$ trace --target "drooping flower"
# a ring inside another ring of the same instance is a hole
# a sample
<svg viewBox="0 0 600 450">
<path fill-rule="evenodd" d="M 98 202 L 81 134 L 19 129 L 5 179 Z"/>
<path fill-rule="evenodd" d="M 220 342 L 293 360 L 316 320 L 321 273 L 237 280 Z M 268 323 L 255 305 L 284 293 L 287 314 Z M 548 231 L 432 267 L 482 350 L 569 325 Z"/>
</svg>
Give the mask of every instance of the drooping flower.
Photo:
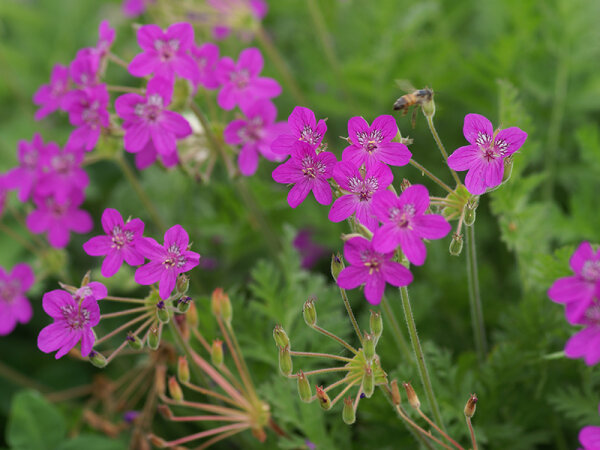
<svg viewBox="0 0 600 450">
<path fill-rule="evenodd" d="M 487 118 L 478 114 L 467 114 L 464 121 L 463 134 L 470 145 L 461 147 L 454 151 L 447 160 L 448 165 L 452 170 L 461 171 L 468 170 L 465 180 L 465 186 L 472 195 L 482 195 L 488 188 L 493 188 L 501 184 L 504 173 L 504 160 L 521 148 L 527 137 L 527 133 L 516 127 L 508 128 L 500 131 L 494 136 L 493 126 Z"/>
<path fill-rule="evenodd" d="M 207 89 L 217 89 L 220 85 L 216 72 L 219 59 L 219 47 L 213 43 L 207 42 L 200 46 L 193 45 L 190 50 L 191 55 L 198 65 L 198 77 L 193 81 L 196 86 L 200 85 Z"/>
<path fill-rule="evenodd" d="M 40 120 L 56 110 L 63 109 L 63 104 L 66 94 L 70 91 L 69 80 L 69 68 L 60 64 L 56 64 L 53 68 L 51 74 L 50 83 L 46 85 L 42 85 L 36 92 L 33 98 L 33 102 L 40 107 L 35 114 L 35 120 Z"/>
<path fill-rule="evenodd" d="M 42 304 L 44 311 L 55 321 L 42 329 L 38 337 L 38 348 L 45 353 L 57 351 L 55 358 L 60 359 L 81 341 L 81 355 L 86 358 L 92 350 L 95 340 L 95 336 L 92 328 L 100 322 L 100 310 L 96 298 L 92 295 L 83 297 L 75 296 L 64 290 L 54 290 L 44 294 Z"/>
<path fill-rule="evenodd" d="M 67 143 L 67 147 L 80 148 L 90 152 L 96 145 L 102 129 L 109 127 L 109 114 L 107 109 L 109 101 L 109 96 L 106 85 L 102 84 L 90 88 L 73 91 L 70 92 L 65 100 L 65 108 L 69 113 L 69 119 L 71 124 L 76 127 L 71 134 Z"/>
<path fill-rule="evenodd" d="M 189 240 L 188 233 L 179 225 L 175 225 L 166 231 L 164 237 L 164 245 L 160 245 L 153 238 L 141 238 L 136 244 L 136 249 L 150 261 L 136 270 L 135 277 L 136 282 L 143 285 L 149 285 L 159 281 L 159 294 L 162 299 L 168 299 L 176 284 L 177 276 L 182 273 L 187 272 L 198 265 L 200 258 L 199 254 L 188 250 Z"/>
<path fill-rule="evenodd" d="M 329 213 L 329 219 L 333 222 L 339 222 L 355 214 L 358 221 L 374 233 L 380 223 L 372 211 L 372 198 L 375 193 L 386 189 L 393 182 L 393 175 L 390 169 L 386 164 L 378 163 L 367 165 L 363 173 L 352 161 L 341 161 L 336 164 L 332 175 L 340 188 L 349 193 L 336 199 Z"/>
<path fill-rule="evenodd" d="M 263 98 L 272 98 L 278 96 L 281 92 L 281 87 L 277 81 L 271 78 L 261 77 L 258 76 L 262 70 L 264 61 L 261 52 L 256 48 L 247 48 L 240 53 L 237 63 L 228 57 L 221 58 L 217 67 L 217 77 L 222 86 L 219 92 L 217 100 L 220 107 L 226 110 L 231 110 L 237 105 L 244 107 L 248 106 L 256 100 Z"/>
<path fill-rule="evenodd" d="M 36 190 L 41 196 L 49 196 L 53 195 L 56 201 L 62 204 L 67 200 L 72 189 L 83 191 L 89 183 L 89 178 L 86 172 L 81 167 L 84 157 L 82 148 L 66 148 L 62 150 L 57 145 L 49 146 L 40 159 L 45 169 L 39 178 Z"/>
<path fill-rule="evenodd" d="M 101 256 L 106 255 L 101 268 L 101 272 L 104 277 L 111 277 L 118 272 L 124 260 L 131 266 L 137 266 L 144 263 L 144 257 L 140 254 L 136 248 L 136 244 L 143 235 L 144 227 L 144 223 L 138 218 L 133 219 L 125 223 L 120 213 L 116 209 L 108 208 L 103 212 L 101 222 L 105 235 L 97 236 L 92 238 L 83 244 L 83 249 L 88 255 L 95 256 Z"/>
<path fill-rule="evenodd" d="M 22 202 L 26 202 L 32 194 L 35 187 L 42 172 L 40 160 L 43 154 L 54 151 L 58 148 L 57 144 L 51 142 L 45 145 L 39 133 L 35 133 L 31 142 L 23 140 L 19 141 L 17 153 L 19 162 L 19 166 L 10 170 L 6 175 L 5 181 L 6 185 L 9 189 L 18 189 L 18 199 Z"/>
<path fill-rule="evenodd" d="M 587 426 L 581 429 L 578 437 L 580 442 L 583 447 L 583 450 L 600 450 L 600 426 Z M 599 407 L 599 414 L 600 412 L 600 405 Z"/>
<path fill-rule="evenodd" d="M 254 30 L 253 23 L 262 20 L 267 12 L 267 3 L 263 0 L 208 0 L 207 4 L 212 7 L 215 13 L 213 32 L 213 37 L 218 40 L 225 39 L 230 35 L 232 30 L 237 31 L 241 38 L 246 41 L 250 40 Z"/>
<path fill-rule="evenodd" d="M 288 122 L 290 133 L 279 135 L 273 143 L 271 147 L 274 153 L 287 155 L 291 153 L 291 149 L 295 142 L 302 141 L 307 143 L 314 147 L 318 147 L 321 143 L 327 129 L 325 121 L 321 119 L 317 122 L 313 111 L 304 107 L 296 106 L 288 118 Z"/>
<path fill-rule="evenodd" d="M 257 169 L 260 155 L 271 161 L 282 161 L 282 157 L 273 153 L 271 149 L 271 144 L 275 138 L 287 129 L 287 124 L 283 122 L 275 123 L 277 111 L 272 102 L 266 99 L 261 99 L 241 109 L 247 119 L 237 119 L 228 124 L 224 131 L 224 139 L 227 144 L 242 146 L 238 158 L 238 164 L 242 174 L 248 176 L 254 174 Z"/>
<path fill-rule="evenodd" d="M 10 334 L 15 328 L 17 323 L 27 323 L 31 319 L 33 312 L 30 302 L 25 296 L 25 292 L 29 290 L 34 281 L 34 275 L 30 266 L 24 263 L 20 263 L 15 265 L 10 273 L 6 273 L 4 269 L 0 266 L 0 336 Z"/>
<path fill-rule="evenodd" d="M 115 108 L 119 117 L 124 119 L 123 127 L 125 131 L 124 142 L 125 150 L 134 153 L 142 151 L 147 145 L 151 141 L 159 154 L 169 157 L 176 153 L 177 146 L 176 141 L 191 134 L 192 130 L 187 120 L 179 114 L 166 109 L 170 103 L 173 91 L 173 86 L 167 79 L 155 77 L 147 84 L 146 97 L 136 94 L 130 93 L 120 96 L 115 102 Z"/>
<path fill-rule="evenodd" d="M 405 166 L 410 160 L 412 154 L 404 144 L 397 142 L 392 142 L 398 133 L 398 127 L 393 117 L 389 115 L 381 115 L 374 120 L 370 127 L 368 123 L 363 117 L 352 117 L 348 123 L 348 132 L 351 145 L 345 148 L 343 152 L 343 161 L 353 161 L 358 166 L 364 164 L 368 165 L 376 162 L 380 162 L 395 166 Z"/>
<path fill-rule="evenodd" d="M 345 242 L 344 249 L 344 257 L 351 265 L 343 269 L 338 276 L 336 284 L 345 289 L 353 289 L 363 284 L 365 285 L 364 293 L 368 302 L 375 305 L 379 304 L 385 290 L 386 283 L 399 287 L 412 283 L 413 277 L 410 271 L 400 263 L 393 261 L 394 251 L 384 253 L 378 252 L 373 248 L 373 243 L 363 237 L 354 237 Z"/>
<path fill-rule="evenodd" d="M 394 251 L 399 245 L 407 259 L 415 265 L 422 265 L 426 257 L 426 249 L 423 239 L 439 239 L 444 237 L 451 231 L 451 226 L 441 215 L 433 214 L 425 214 L 430 202 L 427 189 L 421 185 L 409 186 L 398 198 L 393 192 L 386 190 L 376 193 L 373 197 L 372 209 L 376 216 L 383 224 L 373 235 L 373 246 L 376 251 L 384 253 Z"/>
<path fill-rule="evenodd" d="M 141 26 L 137 33 L 138 44 L 142 48 L 143 52 L 135 56 L 128 68 L 132 76 L 141 77 L 152 74 L 166 79 L 169 83 L 173 83 L 175 75 L 193 81 L 199 78 L 199 69 L 193 58 L 188 54 L 194 43 L 194 28 L 188 23 L 174 23 L 165 32 L 158 26 L 153 24 Z"/>
<path fill-rule="evenodd" d="M 600 249 L 595 253 L 589 242 L 582 242 L 570 258 L 570 265 L 575 275 L 561 278 L 555 281 L 548 291 L 548 295 L 553 302 L 562 303 L 566 305 L 565 313 L 568 321 L 572 324 L 579 323 L 589 307 L 593 304 L 595 291 L 600 285 Z"/>
<path fill-rule="evenodd" d="M 99 25 L 98 36 L 98 41 L 95 48 L 96 52 L 100 58 L 104 58 L 108 53 L 115 39 L 116 34 L 115 29 L 111 28 L 110 24 L 107 20 L 103 20 Z"/>
<path fill-rule="evenodd" d="M 98 84 L 100 63 L 100 57 L 94 48 L 83 48 L 77 52 L 75 59 L 70 64 L 69 69 L 69 73 L 72 81 L 81 88 L 85 88 L 92 87 Z"/>
<path fill-rule="evenodd" d="M 288 195 L 288 203 L 293 209 L 302 203 L 311 190 L 318 203 L 325 205 L 331 204 L 332 196 L 331 188 L 327 180 L 332 176 L 334 167 L 337 161 L 335 155 L 330 152 L 322 152 L 317 154 L 315 150 L 311 145 L 301 141 L 297 141 L 294 145 L 290 159 L 275 169 L 272 174 L 273 179 L 279 183 L 290 184 L 294 184 Z"/>
<path fill-rule="evenodd" d="M 37 208 L 28 215 L 26 222 L 27 226 L 32 233 L 40 234 L 46 232 L 50 244 L 56 248 L 62 248 L 66 246 L 70 239 L 70 232 L 73 231 L 77 233 L 88 233 L 93 227 L 93 222 L 91 217 L 88 212 L 78 209 L 83 202 L 84 198 L 83 192 L 74 188 L 69 194 L 65 202 L 61 204 L 57 202 L 55 198 L 51 196 L 46 197 L 39 194 L 34 195 L 34 202 Z"/>
</svg>

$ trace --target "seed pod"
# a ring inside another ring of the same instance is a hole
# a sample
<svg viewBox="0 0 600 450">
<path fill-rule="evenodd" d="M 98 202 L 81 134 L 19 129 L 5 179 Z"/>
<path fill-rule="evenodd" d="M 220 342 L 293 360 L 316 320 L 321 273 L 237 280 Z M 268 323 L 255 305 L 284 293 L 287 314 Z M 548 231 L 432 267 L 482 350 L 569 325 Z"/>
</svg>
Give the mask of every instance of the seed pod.
<svg viewBox="0 0 600 450">
<path fill-rule="evenodd" d="M 161 364 L 156 367 L 155 376 L 155 387 L 156 391 L 159 396 L 164 396 L 166 391 L 166 382 L 165 384 L 166 376 L 166 366 Z"/>
<path fill-rule="evenodd" d="M 451 242 L 449 246 L 449 253 L 454 256 L 458 256 L 461 254 L 463 246 L 463 240 L 462 235 L 455 233 L 454 232 Z"/>
<path fill-rule="evenodd" d="M 89 359 L 92 364 L 96 367 L 98 368 L 102 368 L 106 367 L 107 363 L 106 359 L 102 354 L 92 350 L 90 354 L 89 355 Z"/>
<path fill-rule="evenodd" d="M 366 397 L 370 398 L 374 392 L 375 385 L 374 380 L 374 376 L 373 371 L 371 367 L 367 366 L 364 371 L 362 383 L 362 389 Z"/>
<path fill-rule="evenodd" d="M 350 425 L 354 423 L 356 419 L 356 417 L 354 408 L 352 398 L 348 396 L 348 397 L 344 398 L 344 404 L 342 414 L 343 421 L 347 424 Z"/>
<path fill-rule="evenodd" d="M 316 325 L 317 319 L 316 307 L 315 307 L 313 298 L 309 298 L 304 304 L 303 309 L 303 316 L 306 323 L 310 328 Z"/>
<path fill-rule="evenodd" d="M 328 410 L 332 407 L 330 398 L 327 393 L 323 390 L 322 386 L 320 387 L 316 386 L 316 395 L 320 405 L 323 410 Z"/>
<path fill-rule="evenodd" d="M 179 356 L 178 361 L 178 378 L 180 382 L 184 384 L 189 382 L 190 378 L 190 374 L 189 365 L 187 360 L 185 356 Z"/>
<path fill-rule="evenodd" d="M 186 321 L 190 328 L 196 329 L 198 326 L 199 321 L 198 318 L 198 312 L 194 301 L 190 301 L 188 309 L 186 315 Z"/>
<path fill-rule="evenodd" d="M 383 323 L 381 313 L 371 310 L 370 321 L 370 332 L 374 335 L 375 339 L 375 343 L 376 345 L 382 334 L 383 328 Z"/>
<path fill-rule="evenodd" d="M 476 208 L 477 210 L 479 200 L 478 197 L 471 197 L 468 201 L 465 207 L 464 221 L 465 225 L 470 226 L 475 222 L 476 216 Z"/>
<path fill-rule="evenodd" d="M 297 375 L 297 383 L 299 395 L 302 401 L 307 403 L 311 402 L 312 398 L 312 391 L 311 387 L 307 378 L 302 371 L 299 371 Z"/>
<path fill-rule="evenodd" d="M 397 380 L 393 380 L 390 385 L 392 398 L 392 402 L 396 405 L 400 405 L 401 403 L 401 397 L 400 392 L 398 386 Z"/>
<path fill-rule="evenodd" d="M 171 376 L 168 381 L 168 388 L 170 397 L 174 400 L 178 402 L 184 401 L 183 400 L 183 392 L 180 386 L 174 376 Z"/>
<path fill-rule="evenodd" d="M 331 267 L 331 273 L 334 280 L 335 281 L 337 281 L 337 276 L 338 278 L 339 274 L 345 267 L 343 260 L 343 259 L 340 253 L 336 253 L 338 254 L 332 254 Z"/>
<path fill-rule="evenodd" d="M 273 336 L 276 343 L 280 348 L 283 347 L 289 346 L 290 342 L 288 337 L 285 331 L 281 326 L 282 325 L 276 325 L 273 331 Z"/>
<path fill-rule="evenodd" d="M 149 434 L 148 437 L 152 445 L 158 448 L 166 448 L 167 446 L 167 442 L 163 439 L 153 434 Z"/>
<path fill-rule="evenodd" d="M 189 277 L 185 274 L 183 273 L 178 276 L 176 283 L 176 290 L 178 294 L 182 295 L 186 294 L 189 288 Z"/>
<path fill-rule="evenodd" d="M 142 341 L 138 336 L 134 336 L 131 332 L 129 332 L 127 337 L 126 338 L 129 347 L 135 350 L 139 350 L 143 348 L 143 344 L 144 345 Z"/>
<path fill-rule="evenodd" d="M 466 417 L 471 418 L 475 414 L 477 401 L 478 401 L 477 395 L 473 393 L 470 397 L 466 404 L 464 409 L 464 413 Z"/>
<path fill-rule="evenodd" d="M 180 313 L 187 313 L 192 303 L 192 301 L 191 297 L 187 296 L 183 296 L 178 300 L 177 305 L 177 307 Z"/>
<path fill-rule="evenodd" d="M 158 319 L 163 323 L 168 323 L 170 317 L 169 312 L 167 306 L 163 300 L 160 300 L 156 305 L 156 314 Z"/>
<path fill-rule="evenodd" d="M 223 341 L 219 340 L 220 339 L 215 339 L 212 344 L 211 349 L 211 360 L 214 366 L 219 367 L 223 364 L 224 357 L 223 350 Z"/>
<path fill-rule="evenodd" d="M 154 325 L 150 328 L 149 332 L 147 342 L 149 348 L 153 350 L 157 350 L 160 344 L 161 336 L 160 329 Z"/>
<path fill-rule="evenodd" d="M 279 367 L 282 374 L 287 377 L 291 374 L 293 366 L 292 361 L 290 350 L 289 346 L 279 348 Z"/>
<path fill-rule="evenodd" d="M 416 393 L 410 383 L 405 382 L 404 384 L 403 382 L 403 388 L 404 386 L 406 392 L 408 401 L 411 406 L 415 409 L 420 409 L 420 402 L 418 397 Z"/>
<path fill-rule="evenodd" d="M 364 333 L 363 342 L 363 350 L 365 358 L 369 363 L 372 361 L 375 355 L 375 338 L 373 334 Z"/>
</svg>

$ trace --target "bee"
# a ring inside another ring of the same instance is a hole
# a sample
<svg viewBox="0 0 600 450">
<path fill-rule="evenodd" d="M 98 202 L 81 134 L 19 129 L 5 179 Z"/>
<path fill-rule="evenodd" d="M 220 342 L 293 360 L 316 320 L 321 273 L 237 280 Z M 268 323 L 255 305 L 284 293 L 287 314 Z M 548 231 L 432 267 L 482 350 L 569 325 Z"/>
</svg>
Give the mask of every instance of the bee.
<svg viewBox="0 0 600 450">
<path fill-rule="evenodd" d="M 407 80 L 397 80 L 396 83 L 406 91 L 413 91 L 402 96 L 396 100 L 393 106 L 394 110 L 402 111 L 405 116 L 410 108 L 416 105 L 421 106 L 432 101 L 434 94 L 433 90 L 429 88 L 419 89 L 415 89 Z M 418 108 L 414 108 L 411 121 L 413 129 L 415 126 Z"/>
</svg>

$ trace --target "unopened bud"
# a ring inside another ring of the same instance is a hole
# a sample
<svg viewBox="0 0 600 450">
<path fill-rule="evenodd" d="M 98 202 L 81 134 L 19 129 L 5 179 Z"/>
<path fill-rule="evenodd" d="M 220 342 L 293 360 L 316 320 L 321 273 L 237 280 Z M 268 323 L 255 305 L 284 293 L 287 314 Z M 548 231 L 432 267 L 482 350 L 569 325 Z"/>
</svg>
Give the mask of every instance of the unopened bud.
<svg viewBox="0 0 600 450">
<path fill-rule="evenodd" d="M 502 180 L 502 184 L 506 183 L 511 177 L 512 173 L 513 165 L 513 156 L 511 155 L 505 158 L 504 159 L 504 171 Z"/>
<path fill-rule="evenodd" d="M 163 439 L 153 434 L 150 434 L 147 436 L 150 441 L 152 445 L 158 448 L 167 448 L 167 442 Z"/>
<path fill-rule="evenodd" d="M 432 90 L 428 90 L 432 93 L 430 99 L 427 99 L 423 100 L 421 104 L 424 115 L 429 118 L 433 118 L 435 114 L 436 109 L 434 99 L 433 101 L 433 96 L 434 94 Z M 425 91 L 424 89 L 420 92 Z"/>
<path fill-rule="evenodd" d="M 212 344 L 211 349 L 211 360 L 214 366 L 219 367 L 223 364 L 224 357 L 223 350 L 223 341 L 219 340 L 220 339 L 215 339 Z"/>
<path fill-rule="evenodd" d="M 390 384 L 391 395 L 392 397 L 392 402 L 396 405 L 400 405 L 401 403 L 401 397 L 398 385 L 397 380 L 393 380 Z"/>
<path fill-rule="evenodd" d="M 107 363 L 106 359 L 102 354 L 92 350 L 89 355 L 89 359 L 92 364 L 93 365 L 98 368 L 102 368 L 106 367 Z"/>
<path fill-rule="evenodd" d="M 374 335 L 375 339 L 375 343 L 377 343 L 382 334 L 383 328 L 383 322 L 382 318 L 381 313 L 371 310 L 370 321 L 370 332 Z"/>
<path fill-rule="evenodd" d="M 192 301 L 191 297 L 187 296 L 183 296 L 178 300 L 177 305 L 177 307 L 180 313 L 187 313 L 190 308 L 191 304 L 193 304 Z"/>
<path fill-rule="evenodd" d="M 451 242 L 449 246 L 449 253 L 454 256 L 458 256 L 461 254 L 463 247 L 463 239 L 462 235 L 455 233 L 454 232 Z"/>
<path fill-rule="evenodd" d="M 279 367 L 281 372 L 284 376 L 288 376 L 291 374 L 293 366 L 292 361 L 289 345 L 284 347 L 280 347 L 279 352 Z"/>
<path fill-rule="evenodd" d="M 189 382 L 190 378 L 190 374 L 189 365 L 187 360 L 185 356 L 179 356 L 178 361 L 178 368 L 177 372 L 179 381 L 184 384 Z"/>
<path fill-rule="evenodd" d="M 174 376 L 170 376 L 168 382 L 168 389 L 170 397 L 174 400 L 178 402 L 184 401 L 183 400 L 183 392 L 179 384 L 175 378 Z"/>
<path fill-rule="evenodd" d="M 167 420 L 171 419 L 173 416 L 173 414 L 171 410 L 167 405 L 162 404 L 157 406 L 157 409 L 160 414 Z"/>
<path fill-rule="evenodd" d="M 374 378 L 374 374 L 372 368 L 367 366 L 364 371 L 362 383 L 362 389 L 366 397 L 369 398 L 373 395 L 375 387 Z"/>
<path fill-rule="evenodd" d="M 342 256 L 339 252 L 336 254 L 332 254 L 331 267 L 331 273 L 334 280 L 335 281 L 337 281 L 337 279 L 340 273 L 345 267 Z"/>
<path fill-rule="evenodd" d="M 276 325 L 273 331 L 273 336 L 276 343 L 280 348 L 288 346 L 290 343 L 289 339 L 285 331 L 281 326 L 282 325 Z"/>
<path fill-rule="evenodd" d="M 186 294 L 189 288 L 189 277 L 185 274 L 183 273 L 178 276 L 176 283 L 176 289 L 177 293 L 182 295 Z"/>
<path fill-rule="evenodd" d="M 154 325 L 150 328 L 147 340 L 148 347 L 153 350 L 157 350 L 160 344 L 161 336 L 161 335 L 159 327 L 155 327 Z"/>
<path fill-rule="evenodd" d="M 156 305 L 156 314 L 159 320 L 163 323 L 168 323 L 170 318 L 169 313 L 167 306 L 163 300 L 160 300 Z"/>
<path fill-rule="evenodd" d="M 232 309 L 230 300 L 227 294 L 223 290 L 222 288 L 217 288 L 213 291 L 211 301 L 212 307 L 212 311 L 215 316 L 223 319 L 227 323 L 231 323 L 232 313 Z"/>
<path fill-rule="evenodd" d="M 196 329 L 198 326 L 199 321 L 198 318 L 198 312 L 194 301 L 190 301 L 188 309 L 186 315 L 186 321 L 190 328 Z"/>
<path fill-rule="evenodd" d="M 400 191 L 403 192 L 409 187 L 411 186 L 411 182 L 408 179 L 404 178 L 403 178 L 400 184 Z"/>
<path fill-rule="evenodd" d="M 406 392 L 408 401 L 411 407 L 415 409 L 420 409 L 420 402 L 418 397 L 416 393 L 410 383 L 404 382 L 403 386 Z"/>
<path fill-rule="evenodd" d="M 144 345 L 142 341 L 138 336 L 134 335 L 130 332 L 129 332 L 126 338 L 129 347 L 135 350 L 139 350 L 143 348 L 143 344 Z"/>
<path fill-rule="evenodd" d="M 328 410 L 332 407 L 330 398 L 327 393 L 323 390 L 322 386 L 320 387 L 316 386 L 316 396 L 322 409 L 324 410 Z"/>
<path fill-rule="evenodd" d="M 476 211 L 478 204 L 478 197 L 474 197 L 469 200 L 465 206 L 464 222 L 466 226 L 471 226 L 475 222 L 476 216 Z"/>
<path fill-rule="evenodd" d="M 342 413 L 342 417 L 344 422 L 349 425 L 353 424 L 355 422 L 356 418 L 353 402 L 352 398 L 349 396 L 343 399 L 344 404 Z"/>
<path fill-rule="evenodd" d="M 156 367 L 155 376 L 155 390 L 159 396 L 164 396 L 166 391 L 166 382 L 165 384 L 166 376 L 166 366 L 161 364 Z"/>
<path fill-rule="evenodd" d="M 477 401 L 478 401 L 476 394 L 471 394 L 471 395 L 465 406 L 464 411 L 465 416 L 471 418 L 475 414 Z"/>
<path fill-rule="evenodd" d="M 371 362 L 375 355 L 375 337 L 373 334 L 365 333 L 363 340 L 363 349 L 365 358 L 367 362 Z"/>
<path fill-rule="evenodd" d="M 305 321 L 308 326 L 312 327 L 316 325 L 317 319 L 316 307 L 315 307 L 313 298 L 309 298 L 304 304 L 303 309 L 303 316 Z"/>
<path fill-rule="evenodd" d="M 308 380 L 304 373 L 300 370 L 297 375 L 297 382 L 298 390 L 300 398 L 303 402 L 309 403 L 312 398 L 312 390 Z"/>
</svg>

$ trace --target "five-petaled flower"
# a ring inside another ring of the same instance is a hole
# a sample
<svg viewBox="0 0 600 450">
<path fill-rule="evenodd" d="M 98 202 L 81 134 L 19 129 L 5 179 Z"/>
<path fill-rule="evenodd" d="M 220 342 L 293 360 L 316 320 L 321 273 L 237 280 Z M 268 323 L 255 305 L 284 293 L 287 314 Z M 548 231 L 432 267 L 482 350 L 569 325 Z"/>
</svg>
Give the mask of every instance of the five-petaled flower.
<svg viewBox="0 0 600 450">
<path fill-rule="evenodd" d="M 271 147 L 274 153 L 286 155 L 290 154 L 293 146 L 297 141 L 302 141 L 307 143 L 316 148 L 320 145 L 327 129 L 325 121 L 321 119 L 317 122 L 313 111 L 304 107 L 296 106 L 288 118 L 288 123 L 290 132 L 279 136 L 273 142 Z"/>
<path fill-rule="evenodd" d="M 35 120 L 41 120 L 49 114 L 59 109 L 63 109 L 63 104 L 66 94 L 70 91 L 69 80 L 69 68 L 60 64 L 56 64 L 52 70 L 49 84 L 41 86 L 34 95 L 33 99 L 34 103 L 40 107 L 35 114 Z"/>
<path fill-rule="evenodd" d="M 10 334 L 18 323 L 26 323 L 31 319 L 33 312 L 32 308 L 28 300 L 24 295 L 26 291 L 30 289 L 34 281 L 34 275 L 32 270 L 28 264 L 20 263 L 13 267 L 12 271 L 8 273 L 0 266 L 0 336 Z"/>
<path fill-rule="evenodd" d="M 84 149 L 87 151 L 93 150 L 99 138 L 102 129 L 109 127 L 109 114 L 107 110 L 109 99 L 109 95 L 105 85 L 101 84 L 96 86 L 79 90 L 71 91 L 65 99 L 65 108 L 69 113 L 69 120 L 76 128 L 71 134 L 67 143 L 67 147 L 74 147 Z"/>
<path fill-rule="evenodd" d="M 35 191 L 43 196 L 49 196 L 53 195 L 56 201 L 61 204 L 67 201 L 69 195 L 72 189 L 84 190 L 89 183 L 89 178 L 86 172 L 81 167 L 84 158 L 83 149 L 74 147 L 62 149 L 50 142 L 40 159 L 40 163 L 45 169 L 39 178 Z"/>
<path fill-rule="evenodd" d="M 467 114 L 464 121 L 463 134 L 470 145 L 461 147 L 454 151 L 447 160 L 448 165 L 452 170 L 461 171 L 468 170 L 465 180 L 465 186 L 472 195 L 482 195 L 488 188 L 493 188 L 501 184 L 504 173 L 504 160 L 521 148 L 527 137 L 527 133 L 516 127 L 511 127 L 500 131 L 494 136 L 493 126 L 487 118 L 478 114 Z"/>
<path fill-rule="evenodd" d="M 193 82 L 195 86 L 200 85 L 207 89 L 217 89 L 220 85 L 216 73 L 217 66 L 219 59 L 219 47 L 213 43 L 207 42 L 200 46 L 193 45 L 190 51 L 191 55 L 198 65 L 198 77 Z"/>
<path fill-rule="evenodd" d="M 42 155 L 48 152 L 58 151 L 58 145 L 52 142 L 45 145 L 39 133 L 35 133 L 31 142 L 23 140 L 19 141 L 18 146 L 17 154 L 19 162 L 19 166 L 12 169 L 5 175 L 5 183 L 7 188 L 12 189 L 18 189 L 18 199 L 22 202 L 26 202 L 34 191 L 41 174 L 41 163 Z"/>
</svg>

